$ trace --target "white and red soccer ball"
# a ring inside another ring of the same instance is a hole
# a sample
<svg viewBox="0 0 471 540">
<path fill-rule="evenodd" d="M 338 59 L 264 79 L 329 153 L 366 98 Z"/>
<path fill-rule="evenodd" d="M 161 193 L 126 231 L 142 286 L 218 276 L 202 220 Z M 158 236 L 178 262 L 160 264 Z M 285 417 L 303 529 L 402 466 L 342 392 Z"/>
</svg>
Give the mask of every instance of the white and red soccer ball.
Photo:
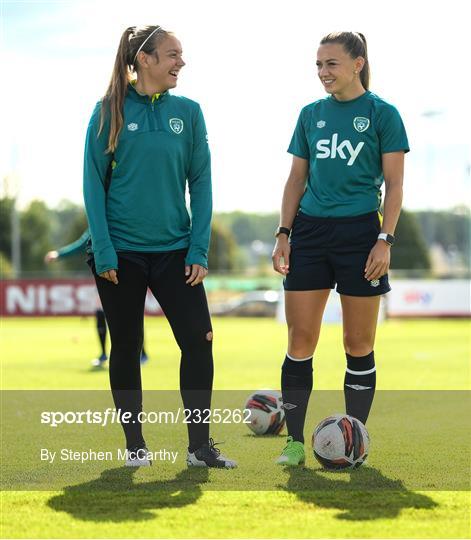
<svg viewBox="0 0 471 540">
<path fill-rule="evenodd" d="M 282 405 L 283 405 L 281 392 L 270 390 L 260 390 L 250 395 L 245 404 L 245 409 L 250 411 L 247 426 L 257 435 L 278 435 L 282 430 L 285 424 L 285 414 Z"/>
<path fill-rule="evenodd" d="M 351 416 L 343 414 L 335 414 L 324 419 L 317 425 L 312 436 L 312 443 L 314 456 L 325 469 L 332 470 L 338 470 L 352 468 L 358 468 L 361 464 L 365 462 L 369 452 L 370 440 L 368 432 L 364 424 L 357 419 Z"/>
</svg>

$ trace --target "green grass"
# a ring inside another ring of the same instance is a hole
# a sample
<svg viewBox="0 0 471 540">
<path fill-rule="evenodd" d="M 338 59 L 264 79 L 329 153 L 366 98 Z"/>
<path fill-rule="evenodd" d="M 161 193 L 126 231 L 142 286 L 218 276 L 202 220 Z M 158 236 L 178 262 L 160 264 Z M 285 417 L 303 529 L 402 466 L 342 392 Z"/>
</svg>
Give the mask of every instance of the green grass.
<svg viewBox="0 0 471 540">
<path fill-rule="evenodd" d="M 114 464 L 89 470 L 82 478 L 72 476 L 58 479 L 61 488 L 53 491 L 5 491 L 2 496 L 2 538 L 215 538 L 236 537 L 259 538 L 468 538 L 470 534 L 470 491 L 426 491 L 428 477 L 398 481 L 389 466 L 398 455 L 393 453 L 383 461 L 389 447 L 394 449 L 396 424 L 415 410 L 417 418 L 412 425 L 419 425 L 421 417 L 431 424 L 430 452 L 446 458 L 443 445 L 447 438 L 433 430 L 433 424 L 453 417 L 453 400 L 446 400 L 440 418 L 420 407 L 420 399 L 410 403 L 406 400 L 418 394 L 405 393 L 402 409 L 378 397 L 376 414 L 390 418 L 392 424 L 385 430 L 373 415 L 369 424 L 375 444 L 368 468 L 345 474 L 321 473 L 310 456 L 306 468 L 289 472 L 271 469 L 272 461 L 283 444 L 282 437 L 256 440 L 245 433 L 244 444 L 250 445 L 251 457 L 257 444 L 265 466 L 251 471 L 250 465 L 231 471 L 189 471 L 182 467 L 169 471 L 158 464 L 150 469 L 130 471 Z M 2 389 L 23 389 L 108 389 L 108 373 L 89 370 L 89 360 L 96 355 L 98 348 L 91 318 L 59 318 L 55 319 L 3 319 L 1 332 Z M 465 321 L 391 321 L 379 326 L 375 351 L 378 365 L 378 390 L 469 390 L 470 325 Z M 271 320 L 215 319 L 214 323 L 215 343 L 215 388 L 219 390 L 279 388 L 279 369 L 286 347 L 286 332 L 284 327 Z M 178 388 L 178 352 L 166 320 L 153 318 L 146 321 L 146 346 L 151 360 L 143 369 L 144 388 L 148 390 L 170 390 Z M 335 390 L 341 387 L 345 367 L 340 325 L 325 325 L 315 357 L 314 385 L 316 390 Z M 443 477 L 469 474 L 469 454 L 461 457 L 452 445 L 453 464 L 443 466 Z M 320 414 L 323 396 L 335 399 L 336 393 L 318 393 L 311 403 L 312 424 Z M 257 478 L 256 486 L 269 477 L 270 491 L 243 491 L 249 478 Z M 35 439 L 33 429 L 18 436 L 20 446 L 29 447 Z M 225 451 L 231 456 L 243 450 L 243 445 L 232 452 L 226 439 Z M 411 462 L 407 454 L 401 457 L 403 469 Z M 462 402 L 464 422 L 467 418 L 466 399 Z M 455 462 L 465 463 L 461 473 Z M 3 451 L 10 441 L 2 440 Z M 231 441 L 232 432 L 224 433 Z"/>
</svg>

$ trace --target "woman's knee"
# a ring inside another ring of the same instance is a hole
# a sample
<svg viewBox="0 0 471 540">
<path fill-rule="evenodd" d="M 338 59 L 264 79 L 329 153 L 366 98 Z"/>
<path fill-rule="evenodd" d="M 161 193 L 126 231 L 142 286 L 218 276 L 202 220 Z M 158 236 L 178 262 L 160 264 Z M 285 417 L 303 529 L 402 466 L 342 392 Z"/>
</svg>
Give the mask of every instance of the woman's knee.
<svg viewBox="0 0 471 540">
<path fill-rule="evenodd" d="M 131 354 L 134 352 L 139 355 L 143 345 L 144 336 L 142 330 L 138 331 L 135 330 L 131 331 L 122 329 L 121 331 L 116 331 L 110 332 L 111 346 L 116 351 L 121 351 L 126 354 Z"/>
<path fill-rule="evenodd" d="M 373 350 L 374 346 L 374 334 L 355 332 L 344 332 L 343 340 L 345 352 L 351 356 L 360 357 L 368 355 Z"/>
<path fill-rule="evenodd" d="M 288 338 L 289 354 L 295 357 L 301 357 L 303 358 L 313 354 L 318 338 L 318 333 L 308 328 L 297 326 L 288 326 Z"/>
<path fill-rule="evenodd" d="M 195 329 L 190 329 L 183 333 L 180 333 L 177 337 L 177 343 L 181 351 L 188 354 L 196 353 L 200 351 L 211 351 L 213 342 L 213 332 L 211 329 L 207 330 Z"/>
</svg>

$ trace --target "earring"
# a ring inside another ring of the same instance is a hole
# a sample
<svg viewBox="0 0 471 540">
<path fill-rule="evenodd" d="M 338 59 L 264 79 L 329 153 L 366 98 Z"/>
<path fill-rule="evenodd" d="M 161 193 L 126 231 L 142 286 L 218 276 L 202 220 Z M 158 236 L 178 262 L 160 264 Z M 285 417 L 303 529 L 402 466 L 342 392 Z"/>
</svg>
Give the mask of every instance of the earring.
<svg viewBox="0 0 471 540">
<path fill-rule="evenodd" d="M 355 69 L 354 74 L 357 74 L 359 72 L 356 70 Z"/>
</svg>

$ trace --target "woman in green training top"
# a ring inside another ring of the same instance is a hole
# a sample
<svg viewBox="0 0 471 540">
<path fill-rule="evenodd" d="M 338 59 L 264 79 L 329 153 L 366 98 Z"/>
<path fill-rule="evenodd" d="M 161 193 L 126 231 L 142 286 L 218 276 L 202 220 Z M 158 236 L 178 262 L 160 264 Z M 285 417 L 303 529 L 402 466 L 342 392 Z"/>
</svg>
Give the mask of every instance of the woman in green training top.
<svg viewBox="0 0 471 540">
<path fill-rule="evenodd" d="M 116 408 L 131 414 L 130 423 L 123 423 L 128 454 L 127 466 L 149 465 L 149 456 L 142 433 L 139 414 L 143 408 L 139 358 L 142 345 L 142 324 L 146 292 L 149 287 L 165 313 L 181 351 L 180 387 L 184 405 L 190 412 L 188 466 L 232 468 L 236 463 L 222 456 L 209 437 L 209 424 L 197 421 L 204 410 L 210 408 L 213 376 L 212 329 L 203 283 L 206 274 L 212 208 L 210 156 L 204 119 L 199 105 L 190 99 L 173 95 L 168 91 L 176 86 L 180 70 L 185 66 L 179 39 L 159 26 L 127 27 L 121 38 L 109 87 L 93 113 L 86 137 L 84 168 L 84 198 L 91 235 L 93 256 L 90 261 L 110 331 L 111 340 L 110 381 Z M 191 220 L 185 204 L 186 185 L 190 194 Z"/>
<path fill-rule="evenodd" d="M 279 459 L 279 464 L 298 465 L 305 461 L 303 429 L 309 396 L 312 389 L 312 357 L 318 341 L 323 312 L 331 289 L 335 286 L 341 297 L 343 316 L 343 338 L 347 364 L 344 385 L 346 413 L 366 423 L 373 399 L 376 381 L 375 363 L 373 349 L 381 294 L 389 292 L 388 273 L 391 248 L 402 202 L 404 155 L 409 150 L 407 138 L 400 115 L 393 106 L 369 91 L 369 68 L 366 41 L 363 35 L 355 32 L 330 33 L 322 39 L 317 54 L 317 72 L 325 90 L 329 95 L 303 108 L 288 150 L 293 156 L 292 168 L 284 191 L 279 229 L 273 255 L 274 269 L 286 277 L 284 281 L 288 334 L 288 351 L 282 367 L 282 391 L 288 430 L 288 442 Z M 384 220 L 379 215 L 383 179 L 385 183 Z"/>
</svg>

